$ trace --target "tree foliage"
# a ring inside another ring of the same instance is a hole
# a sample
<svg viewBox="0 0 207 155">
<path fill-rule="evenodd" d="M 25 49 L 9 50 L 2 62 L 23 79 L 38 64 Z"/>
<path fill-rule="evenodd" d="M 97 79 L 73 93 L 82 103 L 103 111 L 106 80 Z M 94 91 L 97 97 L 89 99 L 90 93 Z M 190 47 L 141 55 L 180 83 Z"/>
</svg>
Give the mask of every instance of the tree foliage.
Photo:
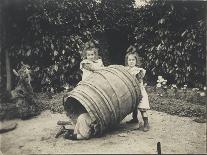
<svg viewBox="0 0 207 155">
<path fill-rule="evenodd" d="M 78 72 L 79 64 L 81 57 L 80 55 L 82 51 L 85 42 L 93 39 L 92 33 L 102 31 L 102 29 L 98 21 L 95 13 L 96 5 L 95 1 L 81 1 L 75 0 L 71 1 L 63 0 L 60 1 L 52 0 L 41 1 L 37 0 L 26 0 L 19 3 L 12 3 L 6 9 L 11 17 L 7 19 L 9 27 L 7 27 L 7 37 L 10 41 L 11 37 L 15 43 L 11 43 L 10 52 L 12 60 L 18 60 L 13 62 L 13 67 L 18 67 L 20 60 L 22 60 L 31 65 L 34 71 L 34 78 L 35 85 L 41 85 L 45 89 L 52 91 L 57 88 L 61 87 L 68 82 L 71 83 L 77 83 L 80 79 L 80 73 Z M 20 14 L 15 14 L 12 10 L 16 10 Z M 28 25 L 21 25 L 26 23 Z M 17 37 L 15 39 L 11 36 Z M 20 21 L 16 21 L 20 18 Z M 20 28 L 26 28 L 24 30 Z"/>
<path fill-rule="evenodd" d="M 21 60 L 30 65 L 33 70 L 33 78 L 34 86 L 38 86 L 44 90 L 53 91 L 60 88 L 69 83 L 69 84 L 73 85 L 80 81 L 81 77 L 81 73 L 79 69 L 79 64 L 81 60 L 81 54 L 87 42 L 92 42 L 86 45 L 95 46 L 103 49 L 99 49 L 100 54 L 103 58 L 105 64 L 110 64 L 106 49 L 107 43 L 103 34 L 106 28 L 113 28 L 115 22 L 123 28 L 127 29 L 126 24 L 129 26 L 127 14 L 122 17 L 126 12 L 130 12 L 133 0 L 128 2 L 106 1 L 101 2 L 94 0 L 46 0 L 43 1 L 39 0 L 23 0 L 19 1 L 13 0 L 8 2 L 3 9 L 5 10 L 4 19 L 7 39 L 5 42 L 6 48 L 8 48 L 10 52 L 10 56 L 12 60 L 12 68 L 19 69 Z M 108 19 L 104 14 L 109 13 L 116 15 L 115 18 Z M 112 23 L 112 25 L 107 25 L 108 23 Z"/>
<path fill-rule="evenodd" d="M 128 33 L 128 41 L 136 46 L 140 54 L 144 59 L 144 66 L 147 70 L 148 82 L 155 80 L 156 76 L 161 74 L 165 77 L 172 83 L 184 84 L 185 83 L 195 86 L 203 86 L 205 79 L 205 72 L 203 68 L 205 61 L 205 23 L 204 2 L 171 2 L 153 1 L 151 4 L 141 8 L 134 9 L 134 0 L 59 0 L 3 0 L 3 16 L 5 35 L 3 50 L 9 50 L 12 68 L 19 70 L 21 61 L 29 65 L 33 71 L 33 85 L 35 90 L 54 91 L 60 90 L 67 84 L 74 85 L 81 80 L 81 72 L 79 68 L 82 52 L 86 45 L 98 47 L 101 55 L 106 65 L 111 63 L 108 53 L 108 44 L 105 36 L 108 30 Z"/>
<path fill-rule="evenodd" d="M 171 83 L 175 83 L 180 85 L 187 84 L 193 87 L 202 87 L 205 83 L 205 46 L 205 31 L 206 33 L 205 24 L 205 2 L 192 2 L 165 1 L 167 2 L 159 1 L 154 1 L 152 4 L 137 10 L 137 21 L 134 33 L 133 33 L 132 37 L 140 55 L 144 57 L 144 67 L 146 67 L 148 71 L 148 80 L 155 81 L 158 75 L 163 75 Z"/>
</svg>

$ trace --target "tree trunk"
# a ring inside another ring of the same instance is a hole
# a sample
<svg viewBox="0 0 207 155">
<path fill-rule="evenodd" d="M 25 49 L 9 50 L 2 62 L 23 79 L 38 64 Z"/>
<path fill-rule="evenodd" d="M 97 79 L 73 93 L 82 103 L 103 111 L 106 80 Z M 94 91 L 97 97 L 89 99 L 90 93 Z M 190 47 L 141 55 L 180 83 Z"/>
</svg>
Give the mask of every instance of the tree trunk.
<svg viewBox="0 0 207 155">
<path fill-rule="evenodd" d="M 206 54 L 206 69 L 205 67 L 206 75 L 206 87 L 207 85 L 207 2 L 205 6 L 206 7 L 205 10 L 206 8 L 205 12 L 205 16 L 206 28 L 206 37 L 205 35 L 206 43 L 206 52 L 205 50 Z"/>
<path fill-rule="evenodd" d="M 2 48 L 3 34 L 3 29 L 2 31 L 3 27 L 2 20 L 3 22 L 2 17 L 2 5 L 0 2 L 0 91 L 2 88 L 2 77 L 3 79 L 2 74 Z"/>
<path fill-rule="evenodd" d="M 6 68 L 7 82 L 7 83 L 6 87 L 7 91 L 11 91 L 11 68 L 10 63 L 9 52 L 7 48 L 5 51 Z"/>
</svg>

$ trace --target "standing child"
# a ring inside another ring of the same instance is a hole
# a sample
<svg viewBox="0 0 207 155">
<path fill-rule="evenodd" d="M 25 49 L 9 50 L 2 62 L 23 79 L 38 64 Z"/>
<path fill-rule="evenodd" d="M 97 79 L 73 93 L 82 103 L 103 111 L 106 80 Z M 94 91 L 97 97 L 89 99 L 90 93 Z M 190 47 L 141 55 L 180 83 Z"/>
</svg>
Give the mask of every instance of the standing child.
<svg viewBox="0 0 207 155">
<path fill-rule="evenodd" d="M 84 53 L 84 57 L 83 59 L 85 60 L 81 61 L 80 65 L 80 69 L 83 71 L 82 80 L 85 80 L 86 78 L 87 77 L 96 70 L 102 68 L 100 67 L 104 67 L 102 60 L 102 58 L 101 60 L 98 56 L 98 50 L 95 48 L 89 48 L 85 50 Z"/>
<path fill-rule="evenodd" d="M 136 76 L 140 83 L 140 88 L 142 96 L 142 98 L 139 104 L 138 103 L 138 109 L 136 107 L 133 112 L 132 115 L 132 120 L 131 120 L 126 123 L 139 123 L 137 115 L 138 114 L 138 110 L 140 111 L 144 122 L 144 129 L 143 129 L 145 132 L 149 130 L 149 125 L 148 121 L 147 110 L 150 109 L 149 104 L 148 95 L 145 89 L 143 82 L 143 77 L 145 76 L 146 70 L 142 68 L 140 68 L 141 64 L 140 58 L 136 52 L 134 51 L 136 51 L 135 47 L 131 46 L 127 49 L 127 53 L 128 52 L 126 55 L 125 58 L 125 64 L 127 67 L 127 68 L 132 75 Z"/>
</svg>

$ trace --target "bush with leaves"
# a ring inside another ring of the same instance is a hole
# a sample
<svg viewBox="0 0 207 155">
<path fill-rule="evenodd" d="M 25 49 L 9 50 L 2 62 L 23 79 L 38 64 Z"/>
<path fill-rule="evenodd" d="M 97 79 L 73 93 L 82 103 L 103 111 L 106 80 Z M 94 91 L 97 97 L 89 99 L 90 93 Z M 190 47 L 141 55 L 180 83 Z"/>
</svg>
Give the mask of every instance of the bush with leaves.
<svg viewBox="0 0 207 155">
<path fill-rule="evenodd" d="M 136 11 L 137 15 L 137 21 L 135 30 L 132 36 L 131 36 L 134 43 L 137 48 L 140 55 L 143 56 L 144 62 L 144 66 L 148 70 L 147 74 L 149 82 L 155 83 L 155 81 L 158 75 L 161 75 L 167 79 L 171 83 L 176 83 L 180 85 L 186 84 L 192 87 L 203 87 L 205 84 L 205 47 L 205 31 L 206 33 L 205 24 L 206 15 L 205 10 L 205 2 L 201 2 L 191 1 L 189 2 L 185 1 L 181 2 L 175 1 L 152 1 L 152 4 L 146 6 L 141 8 Z"/>
<path fill-rule="evenodd" d="M 109 29 L 130 30 L 132 33 L 132 19 L 133 9 L 134 0 L 127 1 L 109 0 L 98 1 L 96 0 L 43 0 L 22 0 L 20 1 L 12 0 L 3 8 L 4 12 L 4 17 L 6 34 L 5 49 L 9 50 L 12 63 L 12 68 L 18 69 L 19 65 L 21 61 L 30 65 L 33 70 L 33 82 L 36 90 L 51 91 L 55 91 L 62 90 L 65 84 L 68 83 L 75 86 L 81 79 L 81 73 L 79 69 L 79 64 L 81 60 L 81 55 L 85 45 L 89 41 L 93 42 L 93 46 L 99 47 L 99 52 L 103 59 L 105 65 L 111 64 L 108 52 L 108 44 L 104 33 Z"/>
<path fill-rule="evenodd" d="M 6 37 L 11 41 L 15 40 L 9 47 L 13 68 L 18 68 L 18 64 L 22 61 L 31 65 L 34 72 L 33 73 L 34 82 L 37 90 L 41 89 L 48 91 L 54 91 L 61 90 L 66 83 L 75 84 L 81 80 L 81 73 L 79 69 L 79 63 L 81 59 L 81 54 L 84 47 L 85 43 L 91 40 L 94 42 L 99 42 L 93 38 L 95 33 L 101 33 L 104 29 L 97 18 L 98 4 L 95 0 L 82 1 L 80 0 L 60 0 L 62 1 L 50 0 L 43 1 L 37 0 L 23 0 L 18 3 L 12 2 L 4 9 L 8 12 L 4 14 L 9 16 L 9 18 L 5 20 L 6 29 L 8 33 Z M 19 14 L 15 14 L 12 10 L 16 10 Z M 21 21 L 17 21 L 20 17 Z M 22 24 L 26 22 L 26 26 Z M 18 28 L 18 32 L 14 30 Z M 19 28 L 25 28 L 24 30 Z"/>
<path fill-rule="evenodd" d="M 20 66 L 21 61 L 30 65 L 33 71 L 33 82 L 34 90 L 40 90 L 55 91 L 62 90 L 65 84 L 76 85 L 81 79 L 81 72 L 79 69 L 79 64 L 81 60 L 81 55 L 86 42 L 92 41 L 95 46 L 99 48 L 100 55 L 106 65 L 111 64 L 109 49 L 109 45 L 106 35 L 112 31 L 127 33 L 129 43 L 134 44 L 137 48 L 139 53 L 144 59 L 144 66 L 147 70 L 147 77 L 148 83 L 154 84 L 158 75 L 161 75 L 171 83 L 176 83 L 180 85 L 187 84 L 194 87 L 200 87 L 204 85 L 205 81 L 205 72 L 204 68 L 205 64 L 205 2 L 194 2 L 152 1 L 151 4 L 138 9 L 134 9 L 134 0 L 70 0 L 2 0 L 6 2 L 2 9 L 4 25 L 3 27 L 4 31 L 3 50 L 9 50 L 12 65 L 11 67 L 18 70 Z"/>
</svg>

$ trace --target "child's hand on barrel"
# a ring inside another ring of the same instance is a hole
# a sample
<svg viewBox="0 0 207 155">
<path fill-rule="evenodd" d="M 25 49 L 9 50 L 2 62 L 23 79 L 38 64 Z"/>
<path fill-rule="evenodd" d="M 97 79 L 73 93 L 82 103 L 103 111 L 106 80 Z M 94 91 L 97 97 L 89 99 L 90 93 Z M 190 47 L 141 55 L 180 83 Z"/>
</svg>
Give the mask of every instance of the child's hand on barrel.
<svg viewBox="0 0 207 155">
<path fill-rule="evenodd" d="M 144 78 L 144 74 L 142 70 L 139 70 L 141 71 L 137 74 L 136 75 L 137 79 L 143 79 Z"/>
<path fill-rule="evenodd" d="M 90 71 L 94 71 L 95 70 L 92 64 L 88 63 L 84 63 L 83 66 L 83 68 Z"/>
</svg>

